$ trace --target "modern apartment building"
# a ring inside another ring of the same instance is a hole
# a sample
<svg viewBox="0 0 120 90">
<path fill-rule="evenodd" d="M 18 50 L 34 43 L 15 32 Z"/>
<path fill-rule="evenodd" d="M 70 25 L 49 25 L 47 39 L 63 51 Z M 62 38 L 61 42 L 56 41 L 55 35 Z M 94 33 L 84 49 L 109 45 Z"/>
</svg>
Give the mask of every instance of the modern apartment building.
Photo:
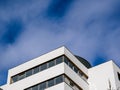
<svg viewBox="0 0 120 90">
<path fill-rule="evenodd" d="M 114 62 L 110 61 L 94 67 L 91 66 L 88 61 L 82 58 L 71 53 L 68 49 L 63 46 L 59 48 L 41 56 L 16 67 L 9 70 L 8 75 L 7 84 L 4 85 L 0 87 L 3 90 L 120 90 L 120 70 L 119 68 Z"/>
</svg>

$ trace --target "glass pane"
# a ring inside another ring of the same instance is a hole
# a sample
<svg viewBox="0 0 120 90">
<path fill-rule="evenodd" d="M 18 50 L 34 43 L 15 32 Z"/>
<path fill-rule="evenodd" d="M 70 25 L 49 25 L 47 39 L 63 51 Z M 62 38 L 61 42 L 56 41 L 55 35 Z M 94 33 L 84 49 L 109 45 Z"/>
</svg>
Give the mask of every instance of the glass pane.
<svg viewBox="0 0 120 90">
<path fill-rule="evenodd" d="M 32 90 L 38 90 L 38 85 L 37 85 L 33 87 L 32 86 Z"/>
<path fill-rule="evenodd" d="M 62 82 L 63 82 L 63 76 L 58 76 L 60 77 L 56 77 L 56 84 L 58 84 Z"/>
<path fill-rule="evenodd" d="M 50 80 L 48 82 L 48 87 L 50 87 L 54 85 L 54 79 Z"/>
<path fill-rule="evenodd" d="M 70 61 L 69 65 L 71 69 L 73 69 L 73 65 Z"/>
<path fill-rule="evenodd" d="M 47 69 L 47 63 L 46 63 L 42 65 L 41 66 L 41 71 Z"/>
<path fill-rule="evenodd" d="M 74 67 L 74 70 L 77 74 L 78 72 L 79 71 L 77 67 Z"/>
<path fill-rule="evenodd" d="M 32 70 L 28 70 L 26 73 L 26 77 L 30 76 L 31 74 L 32 76 Z"/>
<path fill-rule="evenodd" d="M 46 87 L 46 82 L 42 83 L 39 85 L 39 90 L 44 90 Z"/>
<path fill-rule="evenodd" d="M 68 66 L 69 62 L 68 58 L 64 56 L 64 61 Z"/>
<path fill-rule="evenodd" d="M 51 61 L 48 63 L 48 67 L 51 67 L 55 65 L 55 60 L 52 60 L 54 61 Z"/>
<path fill-rule="evenodd" d="M 38 67 L 34 68 L 33 72 L 34 74 L 39 72 L 39 65 Z"/>
<path fill-rule="evenodd" d="M 18 76 L 14 76 L 13 78 L 12 76 L 12 83 L 18 81 Z"/>
<path fill-rule="evenodd" d="M 56 64 L 59 64 L 63 62 L 63 56 L 60 57 L 56 59 Z"/>
<path fill-rule="evenodd" d="M 19 76 L 19 80 L 23 79 L 24 77 L 25 79 L 25 72 L 22 73 L 17 76 Z"/>
</svg>

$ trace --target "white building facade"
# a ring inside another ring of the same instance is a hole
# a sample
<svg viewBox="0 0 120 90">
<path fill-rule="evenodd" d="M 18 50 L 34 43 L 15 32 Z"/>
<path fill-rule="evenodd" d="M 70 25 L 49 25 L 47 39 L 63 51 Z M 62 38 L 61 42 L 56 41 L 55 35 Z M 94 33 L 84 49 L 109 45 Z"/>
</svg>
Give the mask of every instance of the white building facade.
<svg viewBox="0 0 120 90">
<path fill-rule="evenodd" d="M 109 61 L 105 63 L 99 65 L 89 69 L 88 71 L 89 75 L 89 80 L 88 78 L 89 86 L 89 90 L 120 90 L 120 69 L 112 60 L 110 61 Z"/>
<path fill-rule="evenodd" d="M 120 70 L 118 66 L 111 61 L 105 63 L 94 67 L 90 67 L 92 66 L 84 59 L 78 56 L 73 55 L 68 49 L 63 46 L 59 48 L 41 56 L 25 63 L 9 70 L 8 75 L 7 84 L 4 85 L 0 87 L 3 90 L 120 90 Z"/>
</svg>

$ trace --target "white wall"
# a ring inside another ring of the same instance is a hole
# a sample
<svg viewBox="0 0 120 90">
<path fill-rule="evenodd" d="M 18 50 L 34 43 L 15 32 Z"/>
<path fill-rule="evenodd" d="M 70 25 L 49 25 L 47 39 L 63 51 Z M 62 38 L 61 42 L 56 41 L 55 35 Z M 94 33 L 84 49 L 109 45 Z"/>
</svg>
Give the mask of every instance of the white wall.
<svg viewBox="0 0 120 90">
<path fill-rule="evenodd" d="M 111 86 L 116 90 L 116 79 L 115 81 L 116 76 L 114 75 L 116 72 L 117 71 L 113 70 L 117 68 L 113 68 L 113 62 L 111 61 L 107 62 L 102 64 L 89 69 L 88 71 L 89 73 L 89 77 L 88 81 L 90 86 L 90 90 L 107 90 L 109 87 L 109 83 L 111 83 Z"/>
<path fill-rule="evenodd" d="M 114 74 L 115 79 L 116 89 L 119 88 L 119 90 L 120 90 L 120 79 L 119 81 L 117 72 L 119 72 L 120 74 L 120 69 L 115 63 L 111 63 L 113 64 Z"/>
</svg>

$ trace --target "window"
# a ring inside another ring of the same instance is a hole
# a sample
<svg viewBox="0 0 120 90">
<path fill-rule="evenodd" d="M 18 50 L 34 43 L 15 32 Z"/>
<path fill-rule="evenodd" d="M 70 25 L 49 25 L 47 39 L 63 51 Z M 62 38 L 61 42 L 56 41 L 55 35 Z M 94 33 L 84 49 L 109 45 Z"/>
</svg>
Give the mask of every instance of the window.
<svg viewBox="0 0 120 90">
<path fill-rule="evenodd" d="M 59 64 L 63 62 L 63 57 L 62 56 L 56 59 L 56 64 Z"/>
<path fill-rule="evenodd" d="M 41 71 L 47 69 L 47 63 L 43 64 L 41 66 Z"/>
<path fill-rule="evenodd" d="M 73 69 L 73 65 L 70 61 L 69 65 L 71 69 Z"/>
<path fill-rule="evenodd" d="M 54 85 L 54 79 L 52 79 L 48 81 L 48 87 L 50 87 Z"/>
<path fill-rule="evenodd" d="M 64 62 L 68 65 L 69 65 L 69 61 L 67 57 L 64 56 Z"/>
<path fill-rule="evenodd" d="M 32 76 L 32 70 L 28 70 L 26 73 L 26 77 L 30 76 L 31 74 Z"/>
<path fill-rule="evenodd" d="M 117 71 L 119 82 L 120 80 L 120 73 L 118 72 Z"/>
<path fill-rule="evenodd" d="M 74 86 L 74 83 L 66 77 L 65 78 L 65 82 L 72 87 Z"/>
<path fill-rule="evenodd" d="M 46 87 L 46 82 L 44 82 L 39 85 L 39 90 L 44 90 Z"/>
<path fill-rule="evenodd" d="M 33 69 L 33 73 L 35 74 L 39 72 L 39 66 Z"/>
<path fill-rule="evenodd" d="M 80 77 L 84 75 L 83 74 L 80 70 L 78 73 L 78 74 Z"/>
<path fill-rule="evenodd" d="M 19 78 L 18 79 L 20 80 L 24 78 L 25 78 L 25 72 L 19 74 Z"/>
<path fill-rule="evenodd" d="M 14 82 L 18 81 L 18 75 L 17 75 L 13 77 L 12 78 L 12 82 Z"/>
<path fill-rule="evenodd" d="M 54 61 L 51 61 L 48 63 L 48 67 L 51 67 L 55 65 L 55 60 L 52 60 Z"/>
<path fill-rule="evenodd" d="M 74 85 L 74 84 L 71 80 L 70 82 L 70 86 L 73 87 Z"/>
<path fill-rule="evenodd" d="M 64 78 L 64 82 L 70 86 L 72 88 L 74 89 L 72 90 L 84 90 L 82 89 L 70 79 L 65 75 Z"/>
<path fill-rule="evenodd" d="M 32 90 L 38 90 L 38 85 L 37 85 L 33 87 L 32 86 Z"/>
<path fill-rule="evenodd" d="M 63 76 L 58 76 L 60 77 L 56 77 L 56 84 L 58 84 L 62 82 L 63 82 Z"/>
<path fill-rule="evenodd" d="M 74 70 L 77 74 L 78 72 L 79 71 L 77 67 L 74 67 Z"/>
</svg>

